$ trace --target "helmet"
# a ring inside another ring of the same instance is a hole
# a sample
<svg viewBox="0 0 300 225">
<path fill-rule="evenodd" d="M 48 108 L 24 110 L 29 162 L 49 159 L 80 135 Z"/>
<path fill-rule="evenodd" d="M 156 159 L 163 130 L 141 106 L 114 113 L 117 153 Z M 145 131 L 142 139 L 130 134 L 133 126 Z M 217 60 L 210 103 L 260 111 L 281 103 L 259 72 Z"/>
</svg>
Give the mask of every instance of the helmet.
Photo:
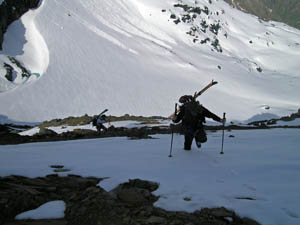
<svg viewBox="0 0 300 225">
<path fill-rule="evenodd" d="M 180 104 L 181 103 L 185 103 L 188 102 L 193 101 L 193 97 L 190 95 L 183 95 L 185 96 L 181 96 L 179 99 Z"/>
</svg>

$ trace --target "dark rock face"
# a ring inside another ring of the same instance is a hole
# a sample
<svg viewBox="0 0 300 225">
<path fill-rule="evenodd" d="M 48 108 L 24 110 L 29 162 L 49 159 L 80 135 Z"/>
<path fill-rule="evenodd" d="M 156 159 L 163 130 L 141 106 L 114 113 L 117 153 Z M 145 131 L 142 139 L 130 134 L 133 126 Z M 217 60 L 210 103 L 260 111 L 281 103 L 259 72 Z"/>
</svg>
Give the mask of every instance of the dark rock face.
<svg viewBox="0 0 300 225">
<path fill-rule="evenodd" d="M 1 178 L 0 176 L 0 190 L 1 188 L 0 197 L 0 224 L 3 224 L 4 222 L 12 220 L 16 215 L 22 212 L 34 209 L 45 203 L 49 201 L 58 200 L 63 200 L 68 203 L 68 201 L 73 194 L 77 194 L 90 187 L 94 187 L 102 179 L 96 178 L 84 178 L 77 176 L 70 176 L 62 178 L 55 174 L 54 175 L 50 175 L 44 178 L 38 178 L 32 179 L 20 176 L 12 176 Z"/>
<path fill-rule="evenodd" d="M 43 178 L 39 177 L 34 179 L 18 176 L 0 177 L 0 224 L 9 225 L 25 224 L 28 225 L 111 225 L 146 225 L 155 224 L 178 225 L 184 224 L 203 225 L 260 225 L 253 220 L 246 218 L 240 218 L 233 212 L 224 208 L 204 209 L 193 213 L 179 212 L 170 212 L 153 206 L 153 203 L 159 198 L 151 193 L 159 187 L 158 183 L 138 179 L 134 179 L 120 185 L 112 191 L 108 192 L 96 185 L 103 179 L 91 177 L 85 178 L 74 175 L 70 175 L 66 177 L 60 177 L 57 175 L 49 175 Z M 36 208 L 45 203 L 53 200 L 62 200 L 66 202 L 65 218 L 61 220 L 37 221 L 26 221 L 19 223 L 13 219 L 19 213 Z"/>
<path fill-rule="evenodd" d="M 6 32 L 8 26 L 13 22 L 18 19 L 26 12 L 30 9 L 38 7 L 40 0 L 4 0 L 2 4 L 0 6 L 0 50 L 2 50 L 3 37 L 5 32 Z"/>
</svg>

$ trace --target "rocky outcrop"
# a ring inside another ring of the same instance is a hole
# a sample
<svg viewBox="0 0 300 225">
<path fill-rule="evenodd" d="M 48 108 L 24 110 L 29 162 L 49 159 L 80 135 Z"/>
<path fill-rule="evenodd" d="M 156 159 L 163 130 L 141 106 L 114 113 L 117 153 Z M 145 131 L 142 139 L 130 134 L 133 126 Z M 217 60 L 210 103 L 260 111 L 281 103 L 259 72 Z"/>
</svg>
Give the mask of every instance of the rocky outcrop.
<svg viewBox="0 0 300 225">
<path fill-rule="evenodd" d="M 58 200 L 63 200 L 67 202 L 71 199 L 72 195 L 79 193 L 90 187 L 95 187 L 101 179 L 97 178 L 83 178 L 75 175 L 62 178 L 56 174 L 52 174 L 43 178 L 38 178 L 32 179 L 20 176 L 10 176 L 2 178 L 0 176 L 0 224 L 5 224 L 5 222 L 13 220 L 16 215 L 22 212 L 34 209 L 45 203 L 49 201 Z"/>
<path fill-rule="evenodd" d="M 19 213 L 36 208 L 49 201 L 56 200 L 62 200 L 66 203 L 65 218 L 62 220 L 42 221 L 39 223 L 28 221 L 22 224 L 83 225 L 146 225 L 155 224 L 178 225 L 184 224 L 203 225 L 260 225 L 256 222 L 247 218 L 240 218 L 233 212 L 222 207 L 210 209 L 203 209 L 194 213 L 178 212 L 171 212 L 153 206 L 153 203 L 159 198 L 151 193 L 159 187 L 157 183 L 138 179 L 134 179 L 120 185 L 112 191 L 108 192 L 96 185 L 103 179 L 93 177 L 85 178 L 79 176 L 71 175 L 67 177 L 60 177 L 57 175 L 50 175 L 43 178 L 38 178 L 32 179 L 19 176 L 0 177 L 0 224 L 9 225 L 20 224 L 13 219 Z"/>
<path fill-rule="evenodd" d="M 26 12 L 30 9 L 38 7 L 40 0 L 4 0 L 0 6 L 0 50 L 2 50 L 3 37 L 9 25 L 14 21 L 18 19 Z"/>
<path fill-rule="evenodd" d="M 127 137 L 132 140 L 137 139 L 147 139 L 152 137 L 149 135 L 158 134 L 163 134 L 170 133 L 170 129 L 155 127 L 128 128 L 120 127 L 121 128 L 110 127 L 107 132 L 103 133 L 99 133 L 93 130 L 77 129 L 59 134 L 49 129 L 41 127 L 40 132 L 32 136 L 22 136 L 16 133 L 16 131 L 8 129 L 8 125 L 0 125 L 0 145 L 9 144 L 17 144 L 33 142 L 50 141 L 57 141 L 72 140 L 90 138 L 118 137 Z M 177 129 L 179 133 L 179 126 Z"/>
<path fill-rule="evenodd" d="M 72 131 L 64 132 L 59 134 L 49 129 L 41 127 L 40 132 L 32 136 L 23 136 L 18 134 L 18 130 L 13 129 L 12 125 L 0 125 L 0 145 L 17 144 L 29 143 L 34 142 L 47 142 L 72 140 L 83 139 L 101 138 L 112 137 L 128 137 L 129 140 L 144 139 L 149 139 L 154 138 L 150 135 L 161 134 L 169 134 L 173 131 L 175 133 L 183 133 L 182 129 L 180 124 L 172 127 L 174 128 L 167 127 L 165 126 L 132 128 L 118 127 L 109 127 L 107 132 L 98 132 L 93 130 L 79 129 L 75 129 Z M 252 122 L 247 125 L 249 126 L 230 125 L 226 126 L 225 130 L 241 130 L 258 129 L 281 128 L 300 128 L 300 125 L 291 125 L 287 126 L 283 125 L 276 125 L 276 121 L 278 121 L 278 119 L 274 120 L 268 120 Z M 285 121 L 289 121 L 300 117 L 300 113 L 295 113 L 289 117 L 279 119 Z M 207 130 L 214 131 L 223 129 L 223 126 L 206 126 L 205 129 Z M 29 129 L 29 127 L 18 127 L 24 129 Z"/>
</svg>

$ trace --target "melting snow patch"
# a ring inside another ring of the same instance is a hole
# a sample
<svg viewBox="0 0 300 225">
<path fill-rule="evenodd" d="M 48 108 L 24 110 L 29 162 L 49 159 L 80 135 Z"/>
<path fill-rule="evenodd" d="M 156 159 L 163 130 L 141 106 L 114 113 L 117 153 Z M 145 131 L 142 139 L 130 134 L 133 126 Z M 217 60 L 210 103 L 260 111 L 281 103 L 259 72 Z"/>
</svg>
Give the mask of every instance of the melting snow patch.
<svg viewBox="0 0 300 225">
<path fill-rule="evenodd" d="M 58 201 L 54 201 L 48 202 L 40 206 L 39 208 L 25 212 L 22 213 L 16 216 L 16 219 L 20 220 L 23 219 L 59 219 L 64 218 L 64 212 L 66 208 L 66 205 L 64 201 L 56 200 Z"/>
</svg>

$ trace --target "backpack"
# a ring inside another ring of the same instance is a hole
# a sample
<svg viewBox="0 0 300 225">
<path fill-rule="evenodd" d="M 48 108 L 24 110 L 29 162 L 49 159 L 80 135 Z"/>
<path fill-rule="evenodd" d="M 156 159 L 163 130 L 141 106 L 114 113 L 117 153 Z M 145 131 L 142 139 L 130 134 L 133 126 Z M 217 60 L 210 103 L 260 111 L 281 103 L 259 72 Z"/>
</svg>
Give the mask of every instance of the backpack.
<svg viewBox="0 0 300 225">
<path fill-rule="evenodd" d="M 183 105 L 184 109 L 183 123 L 194 127 L 198 126 L 200 120 L 203 120 L 203 108 L 199 103 L 198 101 L 189 101 L 191 102 L 187 102 Z"/>
<path fill-rule="evenodd" d="M 92 120 L 92 124 L 93 126 L 97 126 L 97 117 L 94 117 Z"/>
</svg>

